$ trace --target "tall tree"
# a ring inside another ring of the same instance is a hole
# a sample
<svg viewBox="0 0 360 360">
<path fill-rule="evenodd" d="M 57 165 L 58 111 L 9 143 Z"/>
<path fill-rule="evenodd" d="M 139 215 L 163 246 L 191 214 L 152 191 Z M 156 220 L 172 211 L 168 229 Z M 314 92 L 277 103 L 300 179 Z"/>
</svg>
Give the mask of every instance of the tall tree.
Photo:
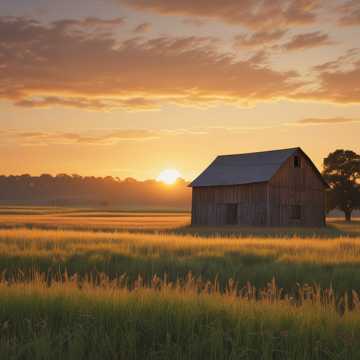
<svg viewBox="0 0 360 360">
<path fill-rule="evenodd" d="M 351 221 L 351 216 L 354 209 L 360 209 L 360 155 L 350 150 L 344 150 L 340 149 L 330 153 L 324 160 L 324 164 L 323 175 L 330 187 L 327 198 L 327 210 L 329 211 L 336 208 L 344 212 L 346 221 Z"/>
</svg>

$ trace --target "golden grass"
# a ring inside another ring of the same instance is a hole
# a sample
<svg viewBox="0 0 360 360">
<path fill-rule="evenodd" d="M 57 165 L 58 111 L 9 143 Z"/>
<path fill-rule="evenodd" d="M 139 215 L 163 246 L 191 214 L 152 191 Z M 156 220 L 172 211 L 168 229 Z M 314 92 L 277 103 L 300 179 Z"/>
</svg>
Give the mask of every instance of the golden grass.
<svg viewBox="0 0 360 360">
<path fill-rule="evenodd" d="M 0 216 L 0 225 L 13 226 L 25 226 L 30 224 L 33 226 L 41 226 L 86 229 L 95 229 L 99 228 L 106 229 L 132 229 L 136 230 L 141 229 L 161 229 L 174 228 L 188 225 L 190 221 L 189 215 L 185 213 L 159 213 L 155 214 L 149 213 L 129 213 L 127 212 L 119 214 L 97 213 L 88 213 L 84 212 L 78 213 L 71 213 L 65 212 L 65 213 L 20 215 L 16 214 Z"/>
<path fill-rule="evenodd" d="M 190 235 L 179 235 L 164 233 L 149 234 L 145 233 L 76 231 L 70 230 L 34 230 L 22 228 L 24 229 L 0 229 L 0 254 L 18 256 L 48 256 L 57 255 L 68 256 L 90 252 L 107 252 L 135 256 L 143 254 L 147 256 L 158 256 L 165 253 L 172 255 L 195 257 L 200 256 L 222 256 L 228 254 L 250 254 L 260 256 L 270 256 L 276 258 L 278 262 L 294 262 L 324 264 L 360 264 L 360 237 L 343 237 L 327 239 L 293 237 L 289 238 L 265 238 L 201 237 Z"/>
</svg>

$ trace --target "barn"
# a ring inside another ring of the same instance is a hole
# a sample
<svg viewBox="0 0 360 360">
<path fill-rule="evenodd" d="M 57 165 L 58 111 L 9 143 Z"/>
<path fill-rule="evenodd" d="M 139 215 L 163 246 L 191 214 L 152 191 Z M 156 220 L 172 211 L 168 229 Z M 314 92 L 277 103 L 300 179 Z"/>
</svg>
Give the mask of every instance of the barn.
<svg viewBox="0 0 360 360">
<path fill-rule="evenodd" d="M 207 225 L 211 226 L 234 225 L 257 226 L 312 226 L 316 227 L 325 225 L 325 191 L 328 186 L 311 160 L 300 147 L 294 148 L 242 154 L 218 156 L 190 185 L 192 189 L 192 225 Z"/>
</svg>

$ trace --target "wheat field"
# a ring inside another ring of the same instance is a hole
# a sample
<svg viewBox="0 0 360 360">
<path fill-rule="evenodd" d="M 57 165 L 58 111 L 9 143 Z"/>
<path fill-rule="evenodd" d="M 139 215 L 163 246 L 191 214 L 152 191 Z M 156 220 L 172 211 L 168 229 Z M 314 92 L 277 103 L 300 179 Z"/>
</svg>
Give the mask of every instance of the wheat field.
<svg viewBox="0 0 360 360">
<path fill-rule="evenodd" d="M 245 359 L 356 359 L 360 357 L 360 301 L 360 224 L 356 221 L 349 225 L 334 220 L 327 229 L 262 229 L 228 228 L 224 229 L 192 228 L 188 226 L 189 217 L 187 213 L 101 211 L 97 209 L 0 208 L 0 358 L 9 359 Z"/>
</svg>

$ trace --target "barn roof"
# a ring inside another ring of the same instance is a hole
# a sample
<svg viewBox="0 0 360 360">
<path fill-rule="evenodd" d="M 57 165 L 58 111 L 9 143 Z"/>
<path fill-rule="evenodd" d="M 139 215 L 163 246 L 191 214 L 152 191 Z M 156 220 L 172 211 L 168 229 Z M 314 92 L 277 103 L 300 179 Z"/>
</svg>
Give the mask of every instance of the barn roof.
<svg viewBox="0 0 360 360">
<path fill-rule="evenodd" d="M 217 157 L 190 185 L 192 187 L 213 186 L 236 185 L 265 182 L 268 182 L 276 173 L 284 162 L 297 151 L 301 151 L 309 160 L 320 177 L 321 175 L 308 157 L 299 147 L 295 148 L 241 154 L 231 155 L 222 155 Z"/>
</svg>

